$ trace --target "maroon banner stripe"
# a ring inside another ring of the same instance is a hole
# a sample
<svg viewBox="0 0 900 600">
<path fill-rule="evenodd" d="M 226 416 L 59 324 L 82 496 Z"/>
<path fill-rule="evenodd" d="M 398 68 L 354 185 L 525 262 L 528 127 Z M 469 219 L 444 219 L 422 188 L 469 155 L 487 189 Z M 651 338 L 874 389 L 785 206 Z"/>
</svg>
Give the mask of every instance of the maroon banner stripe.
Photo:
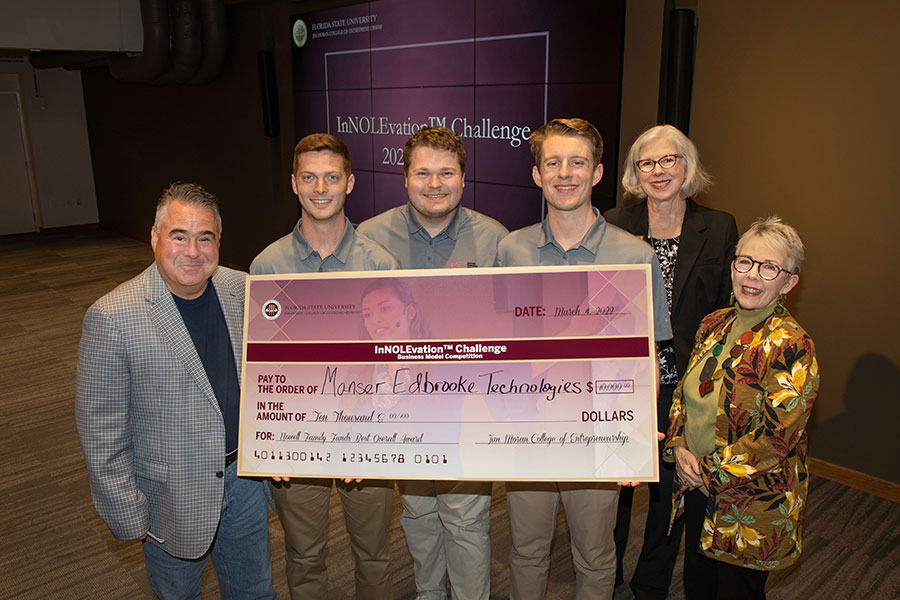
<svg viewBox="0 0 900 600">
<path fill-rule="evenodd" d="M 402 362 L 410 360 L 439 361 L 513 361 L 562 360 L 573 359 L 590 360 L 619 357 L 624 358 L 637 358 L 648 357 L 650 344 L 647 337 L 624 337 L 620 338 L 599 338 L 520 340 L 497 340 L 470 342 L 444 342 L 440 341 L 418 342 L 294 342 L 286 343 L 252 342 L 247 344 L 247 361 L 254 362 L 309 363 L 362 362 Z M 426 346 L 443 350 L 444 358 L 434 358 L 439 352 L 416 353 L 421 359 L 404 358 L 411 353 L 389 351 L 376 353 L 376 348 L 382 349 L 396 347 L 403 349 Z M 485 351 L 456 351 L 457 346 L 506 346 L 506 352 L 496 353 Z"/>
</svg>

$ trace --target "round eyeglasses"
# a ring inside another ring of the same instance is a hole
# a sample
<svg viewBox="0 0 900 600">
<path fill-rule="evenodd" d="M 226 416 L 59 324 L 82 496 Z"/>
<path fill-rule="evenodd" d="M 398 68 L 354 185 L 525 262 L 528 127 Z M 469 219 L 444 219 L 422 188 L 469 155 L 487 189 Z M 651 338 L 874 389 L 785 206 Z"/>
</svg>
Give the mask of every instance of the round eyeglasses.
<svg viewBox="0 0 900 600">
<path fill-rule="evenodd" d="M 637 169 L 643 172 L 650 172 L 654 170 L 656 163 L 663 169 L 671 169 L 677 162 L 677 160 L 683 158 L 683 156 L 678 154 L 671 154 L 663 156 L 657 160 L 647 159 L 639 160 L 634 163 Z"/>
<path fill-rule="evenodd" d="M 775 279 L 783 272 L 792 275 L 791 271 L 785 269 L 774 263 L 770 262 L 757 261 L 747 256 L 739 255 L 733 259 L 732 263 L 734 270 L 740 273 L 748 273 L 756 264 L 759 276 L 764 280 L 771 281 Z"/>
</svg>

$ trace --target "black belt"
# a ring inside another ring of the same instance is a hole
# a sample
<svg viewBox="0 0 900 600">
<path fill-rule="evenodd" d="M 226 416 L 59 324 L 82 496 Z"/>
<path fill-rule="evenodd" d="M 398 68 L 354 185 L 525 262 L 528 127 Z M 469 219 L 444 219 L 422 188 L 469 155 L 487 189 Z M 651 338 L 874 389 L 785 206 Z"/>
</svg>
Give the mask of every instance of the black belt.
<svg viewBox="0 0 900 600">
<path fill-rule="evenodd" d="M 237 459 L 237 454 L 238 454 L 237 450 L 235 450 L 225 456 L 225 466 L 226 468 L 236 461 Z"/>
</svg>

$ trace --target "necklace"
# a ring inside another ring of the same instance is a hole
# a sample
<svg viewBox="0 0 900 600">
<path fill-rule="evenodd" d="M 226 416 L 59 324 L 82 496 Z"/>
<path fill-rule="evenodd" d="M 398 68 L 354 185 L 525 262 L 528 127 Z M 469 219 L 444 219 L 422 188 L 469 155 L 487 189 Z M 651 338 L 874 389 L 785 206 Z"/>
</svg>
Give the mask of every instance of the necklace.
<svg viewBox="0 0 900 600">
<path fill-rule="evenodd" d="M 714 390 L 714 382 L 724 376 L 725 369 L 725 360 L 730 357 L 732 367 L 739 362 L 740 358 L 753 340 L 755 333 L 761 330 L 768 318 L 761 321 L 750 330 L 743 333 L 735 343 L 721 364 L 717 364 L 718 358 L 724 349 L 724 342 L 733 325 L 733 321 L 728 327 L 716 336 L 716 344 L 702 367 L 700 375 L 699 393 L 702 398 Z"/>
</svg>

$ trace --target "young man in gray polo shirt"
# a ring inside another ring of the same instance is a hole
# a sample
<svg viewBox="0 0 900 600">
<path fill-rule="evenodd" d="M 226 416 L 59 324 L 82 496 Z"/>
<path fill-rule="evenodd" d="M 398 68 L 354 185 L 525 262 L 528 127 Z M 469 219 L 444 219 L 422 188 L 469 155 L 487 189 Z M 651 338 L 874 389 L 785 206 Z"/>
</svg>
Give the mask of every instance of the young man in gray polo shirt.
<svg viewBox="0 0 900 600">
<path fill-rule="evenodd" d="M 508 233 L 500 223 L 475 211 L 459 206 L 463 190 L 466 155 L 461 139 L 448 129 L 440 127 L 422 128 L 406 142 L 404 149 L 404 167 L 409 203 L 391 209 L 360 224 L 358 230 L 381 243 L 398 257 L 403 268 L 480 267 L 495 265 L 498 242 Z M 488 600 L 490 588 L 490 554 L 489 513 L 492 482 L 417 481 L 399 481 L 404 511 L 401 521 L 414 562 L 418 600 L 441 600 L 446 598 L 446 580 L 448 573 L 453 600 Z"/>
<path fill-rule="evenodd" d="M 531 134 L 531 150 L 534 156 L 533 179 L 542 190 L 547 204 L 547 215 L 543 222 L 513 232 L 500 243 L 497 264 L 501 266 L 601 264 L 651 264 L 654 329 L 657 341 L 672 338 L 660 266 L 651 247 L 634 236 L 606 222 L 591 202 L 591 190 L 602 178 L 602 139 L 593 125 L 582 119 L 554 119 Z M 535 482 L 531 483 L 507 482 L 506 487 L 512 542 L 510 557 L 511 598 L 518 600 L 543 599 L 547 584 L 550 548 L 560 499 L 564 504 L 570 531 L 573 560 L 576 573 L 576 599 L 612 598 L 615 582 L 616 558 L 613 534 L 617 511 L 617 486 L 613 484 Z"/>
<path fill-rule="evenodd" d="M 354 185 L 348 150 L 344 143 L 329 134 L 312 134 L 302 139 L 295 148 L 291 182 L 301 206 L 301 218 L 291 233 L 272 243 L 255 258 L 250 267 L 251 274 L 270 274 L 393 269 L 399 267 L 398 260 L 379 244 L 355 231 L 344 213 L 344 202 Z M 328 594 L 324 555 L 332 479 L 295 479 L 273 485 L 272 493 L 285 534 L 286 572 L 291 595 L 294 600 L 324 600 Z M 358 483 L 335 482 L 341 499 L 352 550 L 356 560 L 356 598 L 393 600 L 389 569 L 388 531 L 392 512 L 393 481 L 366 480 Z"/>
<path fill-rule="evenodd" d="M 459 205 L 463 193 L 466 155 L 461 139 L 448 129 L 441 127 L 422 128 L 406 142 L 403 153 L 405 180 L 409 203 L 390 209 L 360 224 L 357 230 L 378 241 L 399 258 L 402 268 L 489 267 L 494 265 L 498 242 L 509 232 L 496 220 Z"/>
</svg>

